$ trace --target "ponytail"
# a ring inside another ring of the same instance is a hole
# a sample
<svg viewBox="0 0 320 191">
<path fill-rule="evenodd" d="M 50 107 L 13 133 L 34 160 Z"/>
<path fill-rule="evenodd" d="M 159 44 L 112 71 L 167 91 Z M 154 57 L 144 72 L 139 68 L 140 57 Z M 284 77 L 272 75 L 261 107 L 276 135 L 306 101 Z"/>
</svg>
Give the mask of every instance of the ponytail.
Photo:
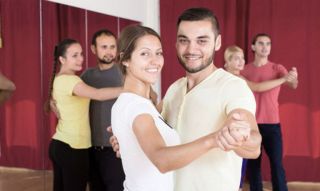
<svg viewBox="0 0 320 191">
<path fill-rule="evenodd" d="M 78 42 L 78 41 L 71 39 L 64 39 L 64 40 L 59 43 L 59 44 L 55 46 L 54 53 L 54 59 L 52 76 L 49 85 L 48 98 L 46 102 L 44 107 L 46 112 L 50 112 L 51 108 L 50 107 L 50 102 L 52 99 L 52 95 L 54 80 L 55 79 L 58 68 L 58 65 L 60 65 L 59 57 L 61 56 L 64 57 L 68 48 L 73 44 L 79 43 Z"/>
</svg>

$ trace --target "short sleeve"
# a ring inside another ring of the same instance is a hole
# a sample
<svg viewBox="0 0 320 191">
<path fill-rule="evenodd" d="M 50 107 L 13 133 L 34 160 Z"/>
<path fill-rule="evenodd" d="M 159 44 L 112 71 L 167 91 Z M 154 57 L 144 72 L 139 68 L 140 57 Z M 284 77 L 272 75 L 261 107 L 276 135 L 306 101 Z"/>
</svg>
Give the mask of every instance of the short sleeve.
<svg viewBox="0 0 320 191">
<path fill-rule="evenodd" d="M 254 96 L 252 92 L 244 80 L 233 80 L 225 87 L 227 87 L 224 92 L 225 92 L 225 97 L 224 104 L 226 109 L 226 113 L 228 114 L 232 111 L 236 109 L 243 109 L 248 111 L 254 115 L 255 115 L 256 109 L 256 104 Z"/>
<path fill-rule="evenodd" d="M 73 75 L 69 75 L 71 76 L 60 76 L 55 79 L 54 85 L 54 89 L 56 89 L 58 93 L 59 92 L 63 94 L 70 95 L 72 95 L 75 85 L 82 81 L 79 76 Z"/>
<path fill-rule="evenodd" d="M 153 107 L 154 107 L 150 102 L 150 104 L 146 102 L 141 102 L 139 103 L 133 104 L 129 106 L 128 105 L 127 112 L 127 118 L 129 123 L 132 127 L 133 122 L 136 118 L 138 116 L 142 114 L 148 114 L 152 115 Z"/>
<path fill-rule="evenodd" d="M 280 77 L 281 77 L 287 74 L 288 73 L 287 69 L 282 65 L 280 64 L 276 64 L 274 65 L 274 69 L 277 73 L 279 78 Z"/>
<path fill-rule="evenodd" d="M 87 83 L 88 77 L 88 70 L 85 70 L 80 76 L 81 79 L 86 83 Z"/>
</svg>

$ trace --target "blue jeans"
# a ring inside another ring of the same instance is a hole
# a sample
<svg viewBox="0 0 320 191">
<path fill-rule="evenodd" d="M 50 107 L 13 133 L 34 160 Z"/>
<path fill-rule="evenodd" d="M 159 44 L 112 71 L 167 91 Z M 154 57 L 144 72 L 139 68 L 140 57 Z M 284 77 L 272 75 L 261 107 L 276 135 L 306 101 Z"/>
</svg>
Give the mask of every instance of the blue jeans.
<svg viewBox="0 0 320 191">
<path fill-rule="evenodd" d="M 269 158 L 271 170 L 272 186 L 274 191 L 288 191 L 286 183 L 285 169 L 283 168 L 282 159 L 283 150 L 282 152 L 283 145 L 282 140 L 281 128 L 280 124 L 258 124 L 259 129 L 262 137 L 262 144 L 261 148 L 264 148 L 266 153 Z M 261 155 L 256 159 L 250 159 L 248 162 L 248 169 L 250 187 L 250 191 L 263 191 L 261 171 Z"/>
</svg>

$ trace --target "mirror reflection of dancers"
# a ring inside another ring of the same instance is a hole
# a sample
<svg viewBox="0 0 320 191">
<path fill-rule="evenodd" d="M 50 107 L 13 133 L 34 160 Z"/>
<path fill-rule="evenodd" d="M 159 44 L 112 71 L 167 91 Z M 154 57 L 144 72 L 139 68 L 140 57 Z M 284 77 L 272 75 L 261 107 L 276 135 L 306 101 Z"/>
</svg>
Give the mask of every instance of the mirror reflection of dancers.
<svg viewBox="0 0 320 191">
<path fill-rule="evenodd" d="M 87 85 L 75 73 L 82 70 L 83 60 L 82 48 L 78 41 L 71 39 L 65 39 L 55 47 L 53 73 L 49 89 L 49 99 L 46 105 L 48 111 L 50 108 L 49 101 L 54 100 L 59 114 L 56 130 L 49 147 L 49 156 L 53 164 L 54 184 L 53 182 L 54 191 L 68 191 L 70 190 L 85 191 L 89 175 L 89 149 L 91 146 L 91 137 L 89 121 L 89 105 L 90 99 L 103 100 L 113 99 L 117 97 L 123 89 L 119 87 L 113 88 L 103 88 L 97 89 Z M 56 75 L 56 71 L 60 68 L 59 72 Z"/>
</svg>

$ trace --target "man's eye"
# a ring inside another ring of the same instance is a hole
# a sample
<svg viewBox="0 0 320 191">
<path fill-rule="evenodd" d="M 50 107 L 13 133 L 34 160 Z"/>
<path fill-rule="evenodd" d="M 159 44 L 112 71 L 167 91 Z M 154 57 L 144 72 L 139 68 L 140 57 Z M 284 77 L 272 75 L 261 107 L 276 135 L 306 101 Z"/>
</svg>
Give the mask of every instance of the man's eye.
<svg viewBox="0 0 320 191">
<path fill-rule="evenodd" d="M 184 44 L 188 43 L 188 40 L 184 39 L 179 39 L 179 43 Z"/>
<path fill-rule="evenodd" d="M 209 41 L 205 40 L 198 40 L 198 43 L 201 44 L 205 44 Z"/>
</svg>

